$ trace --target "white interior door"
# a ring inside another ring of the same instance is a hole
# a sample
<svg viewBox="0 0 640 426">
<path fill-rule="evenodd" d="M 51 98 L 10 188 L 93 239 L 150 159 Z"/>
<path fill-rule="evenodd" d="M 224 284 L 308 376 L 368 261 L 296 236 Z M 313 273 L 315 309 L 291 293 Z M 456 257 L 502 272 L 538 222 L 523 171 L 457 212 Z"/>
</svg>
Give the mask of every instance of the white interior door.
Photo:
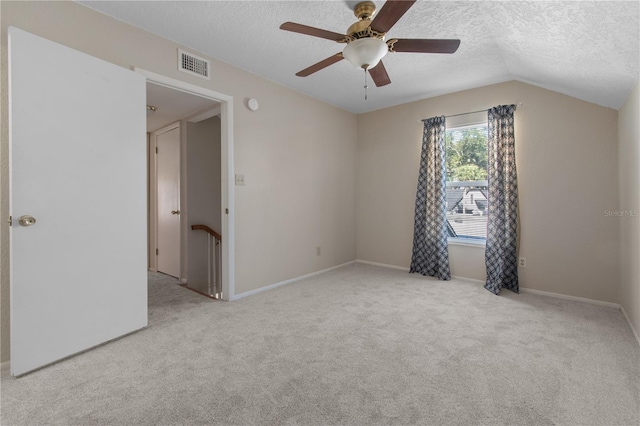
<svg viewBox="0 0 640 426">
<path fill-rule="evenodd" d="M 180 127 L 176 123 L 155 133 L 156 146 L 157 150 L 156 157 L 157 193 L 157 267 L 158 271 L 175 277 L 180 278 L 180 246 L 181 242 L 180 233 Z"/>
<path fill-rule="evenodd" d="M 10 283 L 11 329 L 11 373 L 19 375 L 144 327 L 147 323 L 145 120 L 146 89 L 144 76 L 15 28 L 9 28 L 9 96 L 11 201 L 10 206 L 13 222 L 10 233 L 11 255 Z M 30 214 L 37 221 L 29 226 L 20 225 L 19 217 Z"/>
</svg>

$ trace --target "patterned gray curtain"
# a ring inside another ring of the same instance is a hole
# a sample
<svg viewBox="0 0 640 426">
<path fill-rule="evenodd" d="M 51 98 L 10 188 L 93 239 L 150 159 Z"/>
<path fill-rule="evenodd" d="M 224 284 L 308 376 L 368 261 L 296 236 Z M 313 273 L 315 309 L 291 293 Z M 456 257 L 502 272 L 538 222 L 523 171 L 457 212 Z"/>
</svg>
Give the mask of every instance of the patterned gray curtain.
<svg viewBox="0 0 640 426">
<path fill-rule="evenodd" d="M 496 295 L 503 288 L 519 293 L 517 262 L 518 198 L 516 171 L 514 124 L 514 113 L 517 105 L 501 105 L 488 110 L 488 171 L 488 194 L 489 206 L 485 260 L 487 272 L 487 280 L 484 287 Z"/>
<path fill-rule="evenodd" d="M 410 270 L 411 273 L 417 272 L 423 275 L 436 276 L 441 280 L 450 280 L 450 276 L 446 224 L 446 198 L 445 125 L 445 116 L 425 119 L 415 210 L 414 235 L 412 258 Z"/>
</svg>

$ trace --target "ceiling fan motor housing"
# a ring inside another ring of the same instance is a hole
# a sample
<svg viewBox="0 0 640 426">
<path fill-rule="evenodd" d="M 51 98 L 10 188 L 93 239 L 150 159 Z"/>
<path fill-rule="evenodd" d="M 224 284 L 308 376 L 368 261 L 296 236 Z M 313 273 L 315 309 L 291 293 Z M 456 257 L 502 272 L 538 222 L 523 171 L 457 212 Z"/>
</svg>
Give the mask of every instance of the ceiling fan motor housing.
<svg viewBox="0 0 640 426">
<path fill-rule="evenodd" d="M 375 15 L 376 8 L 374 3 L 370 1 L 365 1 L 357 4 L 354 9 L 354 14 L 358 19 L 358 21 L 349 27 L 346 33 L 347 34 L 345 42 L 349 43 L 355 40 L 366 38 L 376 38 L 382 40 L 384 40 L 385 33 L 381 33 L 371 29 L 370 26 L 374 13 Z"/>
<path fill-rule="evenodd" d="M 364 21 L 359 21 L 350 26 L 347 31 L 346 42 L 348 43 L 352 41 L 364 38 L 374 38 L 384 40 L 385 33 L 380 33 L 370 28 L 371 20 L 362 20 Z"/>
<path fill-rule="evenodd" d="M 354 14 L 359 20 L 363 20 L 367 19 L 370 20 L 375 13 L 376 7 L 374 3 L 370 1 L 365 1 L 357 4 L 354 9 Z"/>
</svg>

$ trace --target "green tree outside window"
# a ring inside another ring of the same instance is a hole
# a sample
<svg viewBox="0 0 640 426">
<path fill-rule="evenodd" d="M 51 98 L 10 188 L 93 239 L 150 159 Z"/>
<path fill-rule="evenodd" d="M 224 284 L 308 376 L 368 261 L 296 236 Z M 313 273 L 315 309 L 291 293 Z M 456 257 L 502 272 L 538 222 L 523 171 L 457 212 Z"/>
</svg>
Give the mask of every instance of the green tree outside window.
<svg viewBox="0 0 640 426">
<path fill-rule="evenodd" d="M 487 138 L 486 127 L 471 127 L 473 128 L 455 129 L 447 132 L 445 137 L 446 149 L 446 159 L 447 181 L 464 181 L 487 180 Z"/>
</svg>

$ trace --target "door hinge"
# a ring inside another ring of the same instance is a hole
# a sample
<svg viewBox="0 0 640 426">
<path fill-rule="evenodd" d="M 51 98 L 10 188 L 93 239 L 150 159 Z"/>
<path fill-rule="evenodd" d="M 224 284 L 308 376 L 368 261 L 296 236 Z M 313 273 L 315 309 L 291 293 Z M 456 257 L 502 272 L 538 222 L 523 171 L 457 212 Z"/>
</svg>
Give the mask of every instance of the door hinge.
<svg viewBox="0 0 640 426">
<path fill-rule="evenodd" d="M 158 147 L 155 148 L 155 152 L 157 155 L 158 151 Z"/>
<path fill-rule="evenodd" d="M 229 209 L 227 208 L 225 210 L 227 215 L 228 213 L 229 215 Z"/>
<path fill-rule="evenodd" d="M 8 221 L 9 226 L 11 227 L 12 225 L 12 216 L 9 216 Z"/>
<path fill-rule="evenodd" d="M 159 251 L 156 247 L 156 255 L 160 254 L 159 253 Z"/>
</svg>

